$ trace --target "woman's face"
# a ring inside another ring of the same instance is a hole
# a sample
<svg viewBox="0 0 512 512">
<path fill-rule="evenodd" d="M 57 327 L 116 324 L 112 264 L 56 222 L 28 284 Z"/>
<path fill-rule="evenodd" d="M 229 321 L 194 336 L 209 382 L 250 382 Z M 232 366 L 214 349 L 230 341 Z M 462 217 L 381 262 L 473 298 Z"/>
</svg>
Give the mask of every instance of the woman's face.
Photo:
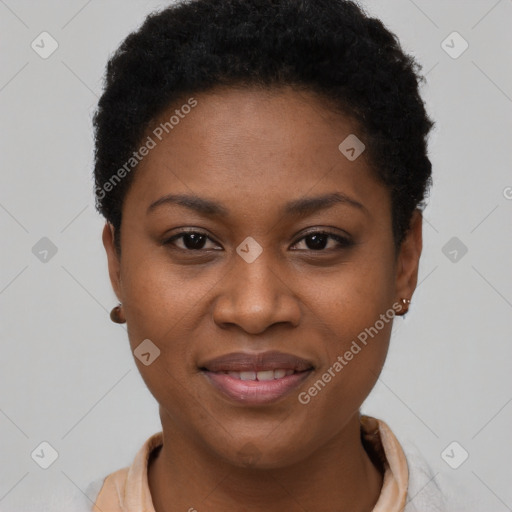
<svg viewBox="0 0 512 512">
<path fill-rule="evenodd" d="M 315 96 L 286 89 L 267 91 L 225 89 L 195 96 L 197 105 L 166 131 L 148 132 L 156 144 L 140 162 L 122 208 L 121 257 L 117 258 L 108 225 L 103 232 L 111 279 L 125 313 L 131 347 L 144 381 L 160 405 L 163 426 L 181 434 L 184 439 L 231 463 L 278 467 L 305 458 L 337 435 L 354 415 L 376 382 L 387 353 L 395 304 L 403 297 L 410 298 L 415 287 L 421 244 L 421 217 L 416 213 L 411 230 L 397 256 L 394 248 L 389 191 L 371 175 L 364 152 L 354 160 L 351 151 L 343 153 L 338 146 L 351 134 L 361 137 L 354 122 L 329 112 Z M 170 119 L 178 105 L 157 120 L 153 128 Z M 183 196 L 179 202 L 169 196 Z"/>
</svg>

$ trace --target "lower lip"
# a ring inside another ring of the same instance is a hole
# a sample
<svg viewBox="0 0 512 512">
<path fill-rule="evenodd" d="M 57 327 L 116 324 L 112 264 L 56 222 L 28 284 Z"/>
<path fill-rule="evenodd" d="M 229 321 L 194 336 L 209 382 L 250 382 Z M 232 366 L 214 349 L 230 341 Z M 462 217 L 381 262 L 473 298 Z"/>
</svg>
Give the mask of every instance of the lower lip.
<svg viewBox="0 0 512 512">
<path fill-rule="evenodd" d="M 276 401 L 297 387 L 311 374 L 312 370 L 300 372 L 278 379 L 266 381 L 245 381 L 240 379 L 234 378 L 227 374 L 204 371 L 203 373 L 214 386 L 230 398 L 234 400 L 248 405 L 267 404 Z"/>
</svg>

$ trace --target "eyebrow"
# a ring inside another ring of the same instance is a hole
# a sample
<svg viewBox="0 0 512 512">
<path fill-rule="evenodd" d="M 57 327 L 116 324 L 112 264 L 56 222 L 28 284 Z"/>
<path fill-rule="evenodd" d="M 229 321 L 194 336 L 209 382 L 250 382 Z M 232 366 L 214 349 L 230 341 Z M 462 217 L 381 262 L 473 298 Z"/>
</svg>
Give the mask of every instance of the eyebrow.
<svg viewBox="0 0 512 512">
<path fill-rule="evenodd" d="M 333 193 L 320 196 L 303 198 L 287 203 L 284 209 L 284 213 L 288 215 L 302 216 L 306 216 L 318 211 L 327 209 L 337 204 L 342 204 L 354 207 L 363 211 L 367 212 L 366 207 L 358 201 L 342 193 Z"/>
<path fill-rule="evenodd" d="M 148 214 L 158 207 L 163 205 L 176 204 L 196 211 L 204 215 L 224 217 L 228 216 L 229 212 L 226 208 L 215 202 L 207 199 L 192 195 L 176 194 L 170 194 L 160 198 L 152 203 L 148 208 L 147 212 Z"/>
<path fill-rule="evenodd" d="M 331 193 L 319 196 L 302 198 L 290 202 L 285 205 L 283 209 L 283 214 L 289 216 L 298 216 L 303 217 L 319 211 L 327 209 L 337 204 L 343 204 L 368 212 L 365 206 L 358 201 L 342 193 Z M 162 205 L 171 205 L 176 204 L 193 210 L 201 214 L 210 216 L 225 217 L 229 216 L 229 210 L 220 204 L 210 200 L 193 195 L 175 194 L 169 194 L 154 201 L 148 208 L 147 215 Z"/>
</svg>

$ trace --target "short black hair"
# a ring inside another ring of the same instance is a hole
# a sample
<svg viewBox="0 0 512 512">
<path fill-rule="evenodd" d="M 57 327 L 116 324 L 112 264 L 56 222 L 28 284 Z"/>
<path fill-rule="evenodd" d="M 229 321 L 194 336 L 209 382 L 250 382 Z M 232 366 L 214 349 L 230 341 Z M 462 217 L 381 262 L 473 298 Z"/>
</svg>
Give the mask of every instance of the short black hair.
<svg viewBox="0 0 512 512">
<path fill-rule="evenodd" d="M 427 154 L 427 136 L 434 123 L 428 116 L 419 92 L 421 66 L 402 50 L 399 40 L 380 20 L 368 16 L 360 6 L 350 0 L 185 0 L 149 15 L 138 30 L 128 35 L 108 62 L 104 89 L 94 116 L 96 207 L 119 234 L 123 201 L 135 172 L 126 172 L 126 164 L 138 148 L 149 126 L 177 100 L 221 86 L 275 88 L 286 85 L 312 92 L 324 98 L 326 106 L 355 120 L 359 128 L 358 137 L 365 142 L 367 158 L 375 174 L 390 192 L 392 208 L 392 225 L 395 244 L 399 247 L 407 232 L 414 209 L 422 207 L 431 182 L 431 163 Z"/>
</svg>

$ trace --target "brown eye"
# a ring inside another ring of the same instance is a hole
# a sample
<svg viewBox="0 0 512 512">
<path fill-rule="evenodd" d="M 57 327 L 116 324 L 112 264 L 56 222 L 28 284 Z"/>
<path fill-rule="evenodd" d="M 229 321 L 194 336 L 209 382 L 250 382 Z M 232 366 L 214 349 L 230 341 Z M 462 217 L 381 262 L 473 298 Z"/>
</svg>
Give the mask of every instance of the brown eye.
<svg viewBox="0 0 512 512">
<path fill-rule="evenodd" d="M 205 234 L 200 232 L 192 231 L 187 231 L 176 234 L 164 241 L 164 245 L 173 245 L 179 249 L 185 250 L 196 251 L 205 249 L 205 244 L 209 241 L 215 243 Z M 176 243 L 176 242 L 181 239 L 181 243 Z M 210 248 L 206 247 L 206 249 L 212 249 Z"/>
<path fill-rule="evenodd" d="M 295 245 L 305 240 L 306 250 L 317 251 L 323 251 L 327 248 L 333 250 L 348 247 L 353 243 L 347 238 L 333 233 L 322 231 L 318 231 L 309 233 L 297 242 Z M 332 241 L 331 246 L 327 247 L 331 239 Z"/>
</svg>

